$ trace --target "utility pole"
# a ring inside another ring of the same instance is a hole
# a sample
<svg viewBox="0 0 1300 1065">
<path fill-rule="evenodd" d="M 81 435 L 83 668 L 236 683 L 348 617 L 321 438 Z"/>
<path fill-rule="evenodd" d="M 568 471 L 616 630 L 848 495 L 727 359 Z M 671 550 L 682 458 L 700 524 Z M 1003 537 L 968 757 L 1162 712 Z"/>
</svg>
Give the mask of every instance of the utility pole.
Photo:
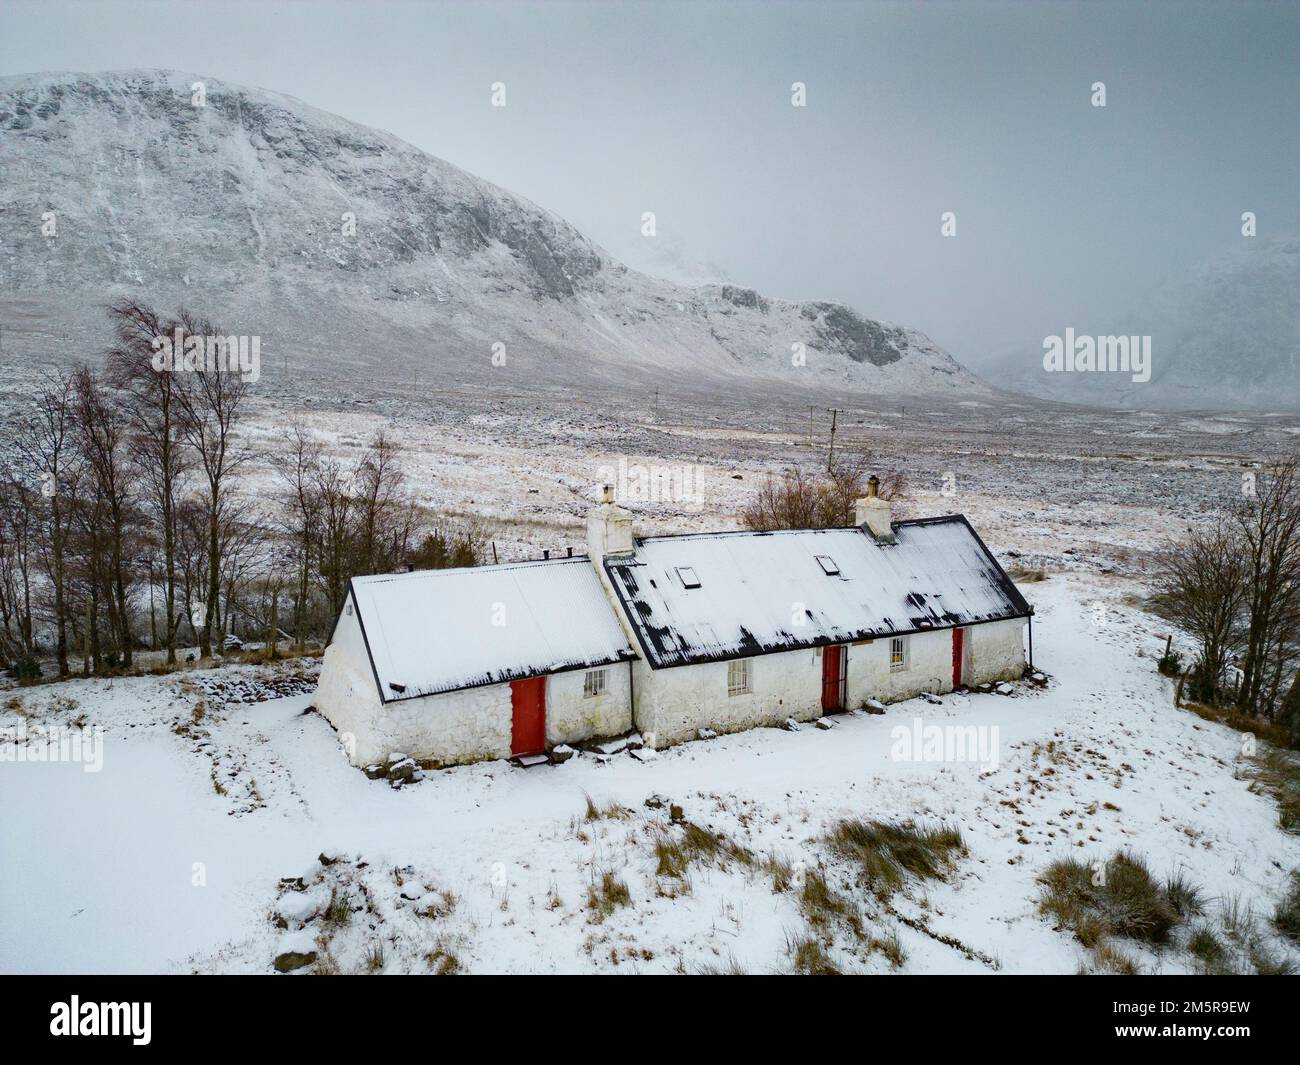
<svg viewBox="0 0 1300 1065">
<path fill-rule="evenodd" d="M 832 414 L 832 421 L 828 454 L 827 472 L 832 473 L 834 444 L 837 425 L 837 415 L 843 410 L 835 408 L 827 408 L 828 412 Z"/>
</svg>

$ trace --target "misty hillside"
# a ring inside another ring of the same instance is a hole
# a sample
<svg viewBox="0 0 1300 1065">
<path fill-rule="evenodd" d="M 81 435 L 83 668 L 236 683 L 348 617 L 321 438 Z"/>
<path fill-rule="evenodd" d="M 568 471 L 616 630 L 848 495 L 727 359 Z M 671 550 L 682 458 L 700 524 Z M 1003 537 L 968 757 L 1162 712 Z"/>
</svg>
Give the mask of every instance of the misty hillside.
<svg viewBox="0 0 1300 1065">
<path fill-rule="evenodd" d="M 1127 333 L 1152 336 L 1151 381 L 1134 384 L 1128 375 L 1113 373 L 1047 373 L 1042 368 L 1043 350 L 1019 352 L 984 368 L 986 380 L 1008 388 L 1062 401 L 1120 407 L 1292 410 L 1300 406 L 1300 237 L 1243 239 L 1222 256 L 1152 290 L 1091 329 L 1075 323 L 1076 333 Z"/>
<path fill-rule="evenodd" d="M 492 379 L 513 384 L 643 381 L 706 388 L 725 380 L 844 387 L 888 394 L 984 391 L 979 381 L 921 333 L 875 321 L 837 303 L 785 301 L 732 285 L 688 286 L 631 271 L 554 214 L 394 138 L 279 95 L 174 72 L 26 75 L 0 78 L 0 344 L 10 363 L 92 356 L 105 346 L 102 306 L 117 295 L 138 295 L 168 310 L 180 304 L 213 317 L 227 333 L 260 335 L 268 367 L 311 367 L 317 377 L 352 384 L 411 376 L 413 368 L 456 386 Z M 206 106 L 191 105 L 191 84 L 203 80 Z M 794 344 L 806 345 L 806 367 L 790 365 Z M 505 366 L 492 366 L 493 344 L 504 344 Z M 52 211 L 56 234 L 41 232 Z"/>
</svg>

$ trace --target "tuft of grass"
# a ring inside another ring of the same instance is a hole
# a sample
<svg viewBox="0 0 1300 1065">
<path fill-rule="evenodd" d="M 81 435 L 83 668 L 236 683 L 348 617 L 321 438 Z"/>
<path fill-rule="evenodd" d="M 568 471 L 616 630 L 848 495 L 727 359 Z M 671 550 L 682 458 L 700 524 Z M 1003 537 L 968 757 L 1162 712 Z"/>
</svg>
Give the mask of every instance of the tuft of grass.
<svg viewBox="0 0 1300 1065">
<path fill-rule="evenodd" d="M 326 926 L 333 927 L 340 927 L 349 923 L 352 915 L 350 899 L 346 893 L 340 893 L 337 889 L 332 887 L 329 903 L 323 912 L 323 920 Z"/>
<path fill-rule="evenodd" d="M 588 908 L 597 922 L 602 921 L 613 913 L 618 907 L 631 905 L 631 894 L 626 884 L 612 872 L 606 870 L 598 880 L 593 880 L 588 890 Z"/>
<path fill-rule="evenodd" d="M 774 893 L 782 894 L 789 890 L 793 884 L 794 878 L 794 867 L 792 863 L 774 854 L 770 854 L 761 862 L 761 868 L 772 876 L 772 889 Z"/>
<path fill-rule="evenodd" d="M 1270 796 L 1278 805 L 1280 827 L 1286 832 L 1300 835 L 1300 756 L 1292 752 L 1261 744 L 1257 754 L 1248 759 L 1248 766 L 1243 773 L 1251 782 L 1252 790 L 1262 791 Z"/>
<path fill-rule="evenodd" d="M 704 963 L 698 966 L 696 970 L 696 975 L 709 976 L 744 976 L 749 974 L 741 967 L 733 955 L 729 954 L 726 960 L 717 964 Z"/>
<path fill-rule="evenodd" d="M 1094 948 L 1092 954 L 1099 971 L 1112 973 L 1118 975 L 1137 976 L 1139 971 L 1137 963 L 1132 957 L 1120 949 L 1107 942 L 1103 941 Z"/>
<path fill-rule="evenodd" d="M 1006 574 L 1016 583 L 1032 583 L 1041 582 L 1047 579 L 1043 570 L 1020 567 L 1012 567 Z"/>
<path fill-rule="evenodd" d="M 874 950 L 878 950 L 888 959 L 894 969 L 901 968 L 907 958 L 896 931 L 892 930 L 883 936 L 873 936 L 870 941 L 870 947 Z"/>
<path fill-rule="evenodd" d="M 863 882 L 878 899 L 886 900 L 902 887 L 909 877 L 924 880 L 942 880 L 950 872 L 956 857 L 967 850 L 959 829 L 940 824 L 934 827 L 920 827 L 910 823 L 891 823 L 848 819 L 839 822 L 826 837 L 833 851 L 858 866 Z"/>
<path fill-rule="evenodd" d="M 376 943 L 367 954 L 366 959 L 366 970 L 370 973 L 376 973 L 383 970 L 385 963 L 385 951 L 382 941 Z"/>
<path fill-rule="evenodd" d="M 1200 888 L 1189 880 L 1181 870 L 1166 878 L 1164 889 L 1165 896 L 1180 919 L 1202 914 L 1204 910 L 1204 897 Z"/>
<path fill-rule="evenodd" d="M 462 965 L 458 957 L 446 942 L 438 941 L 431 950 L 424 955 L 424 959 L 436 975 L 459 975 L 462 970 Z"/>
<path fill-rule="evenodd" d="M 1208 924 L 1201 924 L 1194 928 L 1189 936 L 1187 943 L 1187 951 L 1200 962 L 1204 973 L 1211 974 L 1221 974 L 1227 971 L 1227 964 L 1229 957 L 1228 947 Z"/>
<path fill-rule="evenodd" d="M 795 972 L 804 975 L 841 975 L 841 971 L 834 963 L 820 941 L 808 935 L 787 944 Z"/>
<path fill-rule="evenodd" d="M 1272 920 L 1274 926 L 1280 934 L 1294 945 L 1300 946 L 1300 870 L 1293 870 L 1290 875 L 1289 888 L 1275 909 Z"/>
<path fill-rule="evenodd" d="M 730 860 L 749 867 L 755 861 L 751 852 L 731 840 L 725 835 L 686 821 L 679 832 L 668 828 L 661 830 L 655 843 L 656 875 L 684 880 L 691 862 L 704 861 L 716 864 L 725 869 Z"/>
<path fill-rule="evenodd" d="M 615 801 L 610 801 L 602 805 L 597 805 L 591 797 L 587 795 L 584 819 L 589 822 L 601 820 L 624 820 L 632 814 L 629 808 Z"/>
<path fill-rule="evenodd" d="M 1076 859 L 1069 858 L 1053 862 L 1038 879 L 1043 891 L 1039 910 L 1054 919 L 1060 926 L 1070 929 L 1084 946 L 1096 948 L 1109 936 L 1115 935 L 1157 945 L 1167 943 L 1171 930 L 1181 921 L 1181 914 L 1166 886 L 1157 882 L 1141 858 L 1127 853 L 1118 853 L 1097 874 L 1092 867 Z M 1199 892 L 1179 876 L 1176 881 L 1179 903 L 1183 905 L 1199 904 Z"/>
<path fill-rule="evenodd" d="M 804 875 L 799 901 L 801 911 L 811 927 L 821 930 L 828 928 L 838 921 L 844 922 L 859 938 L 863 932 L 861 919 L 854 904 L 832 889 L 819 871 L 809 870 Z"/>
</svg>

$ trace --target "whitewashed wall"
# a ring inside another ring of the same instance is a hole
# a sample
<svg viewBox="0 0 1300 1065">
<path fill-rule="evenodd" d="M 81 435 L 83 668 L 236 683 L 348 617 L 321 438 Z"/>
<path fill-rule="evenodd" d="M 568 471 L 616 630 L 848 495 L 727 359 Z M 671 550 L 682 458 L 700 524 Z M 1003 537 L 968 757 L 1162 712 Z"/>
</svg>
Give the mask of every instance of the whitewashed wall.
<svg viewBox="0 0 1300 1065">
<path fill-rule="evenodd" d="M 702 727 L 728 733 L 760 726 L 780 725 L 788 718 L 806 722 L 821 716 L 822 657 L 813 649 L 757 656 L 751 660 L 751 694 L 732 696 L 727 695 L 727 662 L 653 670 L 638 661 L 635 673 L 636 726 L 645 734 L 651 733 L 658 748 L 693 739 Z M 889 671 L 890 640 L 886 638 L 846 647 L 845 707 L 856 708 L 872 698 L 885 702 L 899 701 L 926 692 L 944 692 L 952 690 L 952 631 L 943 630 L 910 635 L 906 670 Z M 1022 641 L 1022 618 L 968 627 L 965 638 L 970 657 L 967 684 L 1020 677 L 1025 663 Z"/>
<path fill-rule="evenodd" d="M 510 684 L 501 684 L 381 704 L 355 615 L 349 617 L 345 611 L 324 658 L 314 705 L 339 732 L 354 765 L 365 765 L 385 760 L 393 751 L 446 765 L 508 757 L 511 752 L 512 713 Z M 546 685 L 546 740 L 548 746 L 623 733 L 631 728 L 628 668 L 623 664 L 608 666 L 606 693 L 586 699 L 583 694 L 585 669 L 550 675 Z"/>
<path fill-rule="evenodd" d="M 1025 651 L 1025 632 L 1028 623 L 1023 617 L 975 626 L 968 629 L 966 637 L 971 649 L 971 671 L 968 675 L 967 684 L 974 684 L 1016 679 L 1022 676 L 1027 662 Z"/>
</svg>

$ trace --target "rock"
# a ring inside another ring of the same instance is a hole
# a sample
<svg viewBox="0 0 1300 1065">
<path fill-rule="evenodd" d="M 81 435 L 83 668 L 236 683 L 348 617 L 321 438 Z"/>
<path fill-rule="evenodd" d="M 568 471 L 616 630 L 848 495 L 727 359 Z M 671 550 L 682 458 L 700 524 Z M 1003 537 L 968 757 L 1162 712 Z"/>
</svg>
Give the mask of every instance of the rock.
<svg viewBox="0 0 1300 1065">
<path fill-rule="evenodd" d="M 796 732 L 800 730 L 800 725 L 792 718 L 787 718 L 783 725 L 781 727 L 785 730 L 791 732 Z"/>
<path fill-rule="evenodd" d="M 1004 682 L 997 685 L 996 690 L 997 694 L 1008 696 L 1014 693 L 1014 687 L 1009 683 Z"/>
<path fill-rule="evenodd" d="M 323 850 L 318 856 L 318 862 L 323 866 L 331 866 L 344 859 L 343 853 L 335 850 Z"/>
<path fill-rule="evenodd" d="M 934 705 L 942 705 L 942 700 L 937 694 L 926 692 L 928 693 L 924 693 L 924 697 L 927 702 Z"/>
<path fill-rule="evenodd" d="M 596 744 L 594 748 L 599 754 L 612 755 L 627 750 L 637 749 L 643 746 L 643 740 L 639 733 L 633 733 L 628 736 L 622 737 Z"/>
<path fill-rule="evenodd" d="M 417 762 L 403 755 L 398 761 L 389 763 L 387 773 L 390 782 L 397 786 L 403 783 L 412 781 L 418 768 Z"/>
<path fill-rule="evenodd" d="M 654 809 L 662 809 L 668 802 L 667 798 L 656 793 L 651 795 L 645 800 L 644 804 L 647 808 Z"/>
<path fill-rule="evenodd" d="M 879 700 L 873 698 L 865 701 L 862 708 L 866 713 L 877 715 L 883 714 L 887 711 L 885 705 Z"/>
<path fill-rule="evenodd" d="M 317 960 L 317 951 L 314 939 L 306 932 L 299 931 L 285 933 L 277 944 L 274 962 L 274 966 L 277 971 L 283 973 L 294 971 L 312 963 Z"/>
<path fill-rule="evenodd" d="M 675 823 L 681 823 L 684 819 L 684 811 L 682 806 L 675 804 L 670 804 L 670 820 Z"/>
<path fill-rule="evenodd" d="M 294 890 L 302 890 L 305 886 L 302 878 L 298 876 L 280 877 L 279 882 L 282 888 L 288 888 Z"/>
<path fill-rule="evenodd" d="M 308 891 L 291 891 L 282 896 L 277 905 L 277 916 L 281 919 L 276 923 L 291 930 L 297 930 L 324 911 L 330 903 L 330 892 L 321 886 Z"/>
<path fill-rule="evenodd" d="M 574 748 L 566 744 L 560 744 L 552 749 L 550 753 L 553 764 L 563 764 L 572 758 L 577 753 Z"/>
<path fill-rule="evenodd" d="M 379 779 L 387 776 L 387 767 L 381 764 L 373 763 L 364 768 L 365 775 L 370 779 Z"/>
<path fill-rule="evenodd" d="M 411 884 L 402 888 L 400 892 L 400 897 L 405 900 L 410 901 L 418 901 L 424 898 L 427 893 L 424 887 L 418 883 L 412 882 Z"/>
<path fill-rule="evenodd" d="M 827 718 L 823 717 L 818 719 L 814 722 L 815 727 L 821 730 L 829 730 L 833 728 L 833 722 Z"/>
<path fill-rule="evenodd" d="M 658 756 L 658 752 L 652 748 L 644 747 L 639 747 L 630 750 L 631 757 L 642 762 L 647 762 L 655 760 Z"/>
<path fill-rule="evenodd" d="M 700 728 L 697 733 L 697 738 L 701 740 L 710 740 L 717 737 L 717 733 L 715 730 L 708 728 Z"/>
</svg>

